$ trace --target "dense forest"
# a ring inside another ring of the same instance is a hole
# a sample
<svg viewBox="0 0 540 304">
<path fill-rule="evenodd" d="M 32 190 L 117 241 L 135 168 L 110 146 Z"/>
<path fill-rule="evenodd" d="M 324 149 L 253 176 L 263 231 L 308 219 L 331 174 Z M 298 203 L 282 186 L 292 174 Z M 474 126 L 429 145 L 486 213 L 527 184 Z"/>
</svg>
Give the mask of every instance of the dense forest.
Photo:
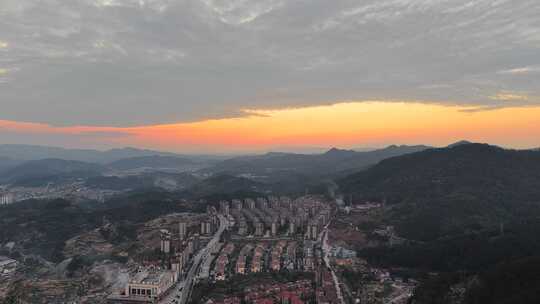
<svg viewBox="0 0 540 304">
<path fill-rule="evenodd" d="M 482 144 L 464 144 L 440 149 L 432 149 L 385 160 L 367 170 L 342 179 L 338 182 L 344 194 L 352 194 L 355 201 L 373 200 L 386 202 L 384 224 L 395 226 L 398 235 L 408 239 L 404 244 L 391 247 L 360 248 L 359 254 L 377 265 L 402 269 L 421 280 L 413 298 L 413 303 L 464 303 L 468 304 L 491 303 L 539 303 L 540 272 L 534 270 L 540 267 L 540 166 L 540 153 L 536 151 L 523 151 L 509 150 Z M 459 286 L 464 290 L 460 302 L 456 302 L 455 293 Z"/>
<path fill-rule="evenodd" d="M 502 222 L 508 222 L 540 216 L 540 152 L 507 150 L 483 144 L 464 144 L 447 148 L 433 149 L 401 156 L 385 160 L 365 171 L 349 176 L 338 181 L 342 191 L 349 197 L 353 196 L 355 201 L 370 200 L 386 201 L 393 208 L 390 214 L 392 222 L 398 226 L 402 235 L 408 238 L 427 242 L 452 233 L 459 233 L 497 226 Z"/>
</svg>

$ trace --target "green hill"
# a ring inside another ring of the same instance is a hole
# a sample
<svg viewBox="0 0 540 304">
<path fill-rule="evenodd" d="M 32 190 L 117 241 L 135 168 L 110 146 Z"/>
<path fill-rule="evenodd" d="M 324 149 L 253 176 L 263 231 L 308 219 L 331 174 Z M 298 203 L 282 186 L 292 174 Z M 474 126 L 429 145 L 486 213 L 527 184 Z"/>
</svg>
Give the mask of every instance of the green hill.
<svg viewBox="0 0 540 304">
<path fill-rule="evenodd" d="M 411 269 L 413 273 L 425 273 L 417 278 L 422 282 L 415 292 L 411 303 L 420 304 L 538 303 L 538 289 L 540 285 L 537 272 L 540 254 L 540 243 L 537 236 L 540 231 L 540 151 L 527 151 L 507 150 L 494 146 L 479 144 L 460 143 L 446 148 L 427 150 L 384 160 L 367 170 L 349 176 L 338 181 L 341 191 L 348 197 L 352 196 L 355 203 L 374 200 L 386 202 L 382 218 L 383 224 L 396 226 L 397 235 L 416 241 L 390 247 L 360 248 L 359 255 L 378 265 L 403 269 Z M 465 290 L 461 301 L 452 300 L 458 288 Z"/>
<path fill-rule="evenodd" d="M 476 229 L 500 224 L 499 222 L 537 215 L 540 202 L 540 152 L 508 150 L 483 144 L 464 144 L 447 148 L 427 150 L 384 160 L 366 171 L 351 175 L 338 181 L 342 192 L 353 197 L 355 201 L 370 200 L 386 201 L 392 207 L 389 213 L 393 223 L 397 224 L 405 237 L 421 240 L 430 240 L 454 231 L 458 233 L 470 229 Z"/>
</svg>

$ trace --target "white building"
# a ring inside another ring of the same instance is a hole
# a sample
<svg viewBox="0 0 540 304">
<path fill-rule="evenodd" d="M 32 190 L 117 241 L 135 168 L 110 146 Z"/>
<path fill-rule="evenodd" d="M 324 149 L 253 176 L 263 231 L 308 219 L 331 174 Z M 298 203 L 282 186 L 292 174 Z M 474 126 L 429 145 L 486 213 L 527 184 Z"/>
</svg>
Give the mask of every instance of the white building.
<svg viewBox="0 0 540 304">
<path fill-rule="evenodd" d="M 355 258 L 356 256 L 356 252 L 352 250 L 349 250 L 345 248 L 337 246 L 333 247 L 332 247 L 330 251 L 330 256 L 333 257 L 343 259 Z"/>
<path fill-rule="evenodd" d="M 161 231 L 160 229 L 161 247 L 160 245 L 161 252 L 166 253 L 170 253 L 171 249 L 171 236 L 169 231 L 164 229 L 162 229 Z"/>
<path fill-rule="evenodd" d="M 10 193 L 4 192 L 0 192 L 0 205 L 6 205 L 10 204 L 14 202 L 14 195 Z"/>
<path fill-rule="evenodd" d="M 0 276 L 3 276 L 8 275 L 12 273 L 16 270 L 18 264 L 17 261 L 3 256 L 0 256 Z"/>
<path fill-rule="evenodd" d="M 179 224 L 179 236 L 180 240 L 182 240 L 186 239 L 187 235 L 187 223 L 183 221 L 182 220 Z"/>
<path fill-rule="evenodd" d="M 142 269 L 130 278 L 130 280 L 126 286 L 125 294 L 135 298 L 146 299 L 150 302 L 152 302 L 156 299 L 160 299 L 178 280 L 178 274 L 176 271 L 162 270 Z"/>
</svg>

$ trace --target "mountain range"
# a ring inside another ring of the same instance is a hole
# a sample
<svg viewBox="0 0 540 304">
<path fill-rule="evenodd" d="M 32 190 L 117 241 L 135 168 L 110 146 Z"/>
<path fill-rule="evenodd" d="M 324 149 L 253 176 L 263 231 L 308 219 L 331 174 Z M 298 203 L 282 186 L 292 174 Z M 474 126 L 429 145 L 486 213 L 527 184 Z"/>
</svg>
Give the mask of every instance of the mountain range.
<svg viewBox="0 0 540 304">
<path fill-rule="evenodd" d="M 133 148 L 129 147 L 117 149 L 112 149 L 103 151 L 88 149 L 69 149 L 57 147 L 30 145 L 1 144 L 0 147 L 0 160 L 3 158 L 19 161 L 23 161 L 45 159 L 59 159 L 80 161 L 103 164 L 111 163 L 122 159 L 152 156 L 175 157 L 181 157 L 200 161 L 209 160 L 223 159 L 223 157 L 206 155 L 184 155 L 168 152 Z"/>
<path fill-rule="evenodd" d="M 40 186 L 45 185 L 50 182 L 58 182 L 67 179 L 89 177 L 99 175 L 105 171 L 105 167 L 98 164 L 84 162 L 71 160 L 55 159 L 43 159 L 39 160 L 30 160 L 5 169 L 0 173 L 0 183 L 13 184 L 20 186 Z"/>
<path fill-rule="evenodd" d="M 40 184 L 72 178 L 85 178 L 99 176 L 108 172 L 180 171 L 198 171 L 206 175 L 225 175 L 240 176 L 270 183 L 295 181 L 299 188 L 304 188 L 307 180 L 317 180 L 323 177 L 331 177 L 335 174 L 342 174 L 358 171 L 389 157 L 425 150 L 428 146 L 390 146 L 383 149 L 361 152 L 333 148 L 322 154 L 300 154 L 273 152 L 261 155 L 235 157 L 224 161 L 222 157 L 182 155 L 172 153 L 128 148 L 104 151 L 73 149 L 24 145 L 0 145 L 0 182 L 27 185 Z"/>
<path fill-rule="evenodd" d="M 205 164 L 206 162 L 200 160 L 192 159 L 186 157 L 155 155 L 145 156 L 126 158 L 118 160 L 108 164 L 107 167 L 116 170 L 129 170 L 149 168 L 156 169 L 177 169 L 182 170 L 190 168 L 199 168 Z"/>
<path fill-rule="evenodd" d="M 131 148 L 114 149 L 103 151 L 84 149 L 69 149 L 54 147 L 27 145 L 13 145 L 5 144 L 0 146 L 0 183 L 14 183 L 24 185 L 42 185 L 54 181 L 59 181 L 71 178 L 86 178 L 92 176 L 98 176 L 105 172 L 116 171 L 143 171 L 147 170 L 156 171 L 191 171 L 200 169 L 211 165 L 224 158 L 219 156 L 195 155 L 182 155 L 173 153 Z"/>
<path fill-rule="evenodd" d="M 489 145 L 461 142 L 444 148 L 432 149 L 386 159 L 367 169 L 338 179 L 337 183 L 347 202 L 355 204 L 371 201 L 386 202 L 385 207 L 373 214 L 371 227 L 393 227 L 396 235 L 401 241 L 396 244 L 359 248 L 358 255 L 370 262 L 383 267 L 430 274 L 421 276 L 410 302 L 415 304 L 452 303 L 472 304 L 493 303 L 538 303 L 540 283 L 537 274 L 540 267 L 540 242 L 537 237 L 540 231 L 540 150 L 511 150 Z M 372 231 L 367 234 L 377 240 L 377 235 Z"/>
<path fill-rule="evenodd" d="M 429 148 L 428 146 L 397 146 L 393 145 L 383 149 L 363 152 L 333 148 L 322 154 L 298 154 L 290 153 L 272 152 L 262 155 L 237 157 L 222 161 L 204 170 L 213 173 L 225 173 L 237 175 L 241 174 L 256 177 L 262 177 L 270 179 L 278 179 L 288 174 L 293 174 L 312 177 L 330 176 L 334 174 L 344 174 L 347 172 L 353 172 L 367 168 L 367 167 L 387 158 L 415 152 L 422 151 Z"/>
</svg>

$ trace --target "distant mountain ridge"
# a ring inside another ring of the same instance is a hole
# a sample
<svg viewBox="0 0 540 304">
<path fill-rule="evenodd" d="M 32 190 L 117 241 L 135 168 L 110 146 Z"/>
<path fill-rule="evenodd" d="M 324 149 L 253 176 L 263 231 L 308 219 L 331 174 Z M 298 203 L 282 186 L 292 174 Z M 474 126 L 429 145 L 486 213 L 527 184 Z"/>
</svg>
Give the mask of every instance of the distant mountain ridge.
<svg viewBox="0 0 540 304">
<path fill-rule="evenodd" d="M 88 149 L 69 149 L 57 147 L 40 146 L 32 145 L 22 145 L 4 144 L 0 146 L 0 157 L 5 157 L 16 160 L 60 159 L 89 162 L 104 164 L 128 158 L 150 156 L 158 156 L 185 157 L 189 158 L 192 157 L 173 153 L 133 148 L 128 147 L 119 149 L 112 149 L 103 151 Z M 201 156 L 191 156 L 194 158 Z"/>
<path fill-rule="evenodd" d="M 22 163 L 4 171 L 0 178 L 0 182 L 5 183 L 12 183 L 18 185 L 31 185 L 29 186 L 47 184 L 47 182 L 66 178 L 75 178 L 95 176 L 101 174 L 105 169 L 105 168 L 97 164 L 78 161 L 58 159 L 43 159 L 39 160 L 33 160 Z"/>
<path fill-rule="evenodd" d="M 192 159 L 181 157 L 173 156 L 153 155 L 151 156 L 145 156 L 126 158 L 118 160 L 108 164 L 107 167 L 117 170 L 128 170 L 145 168 L 162 169 L 183 169 L 193 167 L 201 163 Z"/>
<path fill-rule="evenodd" d="M 152 170 L 145 170 L 132 174 L 115 176 L 110 174 L 113 166 L 78 161 L 58 159 L 46 159 L 26 161 L 12 167 L 0 173 L 0 183 L 15 186 L 26 186 L 35 187 L 44 186 L 50 183 L 70 182 L 75 180 L 84 181 L 87 186 L 98 188 L 114 190 L 121 190 L 141 188 L 159 187 L 173 190 L 190 186 L 197 181 L 191 174 L 178 172 L 184 170 L 180 170 L 169 173 L 159 170 L 159 164 L 164 168 L 181 169 L 180 166 L 194 166 L 191 161 L 180 158 L 165 156 L 154 156 L 134 159 L 130 158 L 118 161 L 114 169 L 121 171 L 151 167 Z"/>
<path fill-rule="evenodd" d="M 322 154 L 306 154 L 284 153 L 272 152 L 262 155 L 235 157 L 218 163 L 214 166 L 206 170 L 213 173 L 243 174 L 262 175 L 260 176 L 283 174 L 283 172 L 287 172 L 312 176 L 322 176 L 345 172 L 352 172 L 366 168 L 386 158 L 429 149 L 430 147 L 421 145 L 415 146 L 398 146 L 394 145 L 386 148 L 371 151 L 363 152 L 333 148 Z"/>
<path fill-rule="evenodd" d="M 451 148 L 456 147 L 462 145 L 472 144 L 474 142 L 472 142 L 465 140 L 460 140 L 460 141 L 453 143 L 447 146 L 447 148 Z"/>
</svg>

